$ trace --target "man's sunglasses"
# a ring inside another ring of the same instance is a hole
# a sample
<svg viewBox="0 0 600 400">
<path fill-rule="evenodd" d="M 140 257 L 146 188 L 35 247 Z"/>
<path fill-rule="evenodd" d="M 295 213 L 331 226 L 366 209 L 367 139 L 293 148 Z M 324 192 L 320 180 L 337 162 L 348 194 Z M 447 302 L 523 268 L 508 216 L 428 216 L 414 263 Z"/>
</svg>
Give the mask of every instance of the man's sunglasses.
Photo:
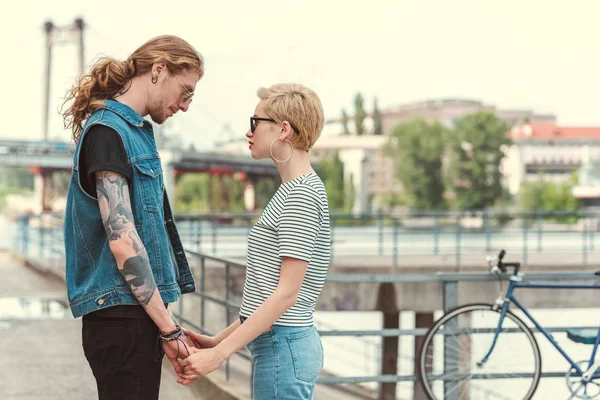
<svg viewBox="0 0 600 400">
<path fill-rule="evenodd" d="M 257 125 L 257 121 L 266 121 L 276 123 L 278 122 L 274 120 L 269 118 L 254 117 L 250 117 L 250 129 L 252 133 L 254 133 Z M 296 134 L 299 134 L 299 130 L 292 124 L 290 123 L 291 128 L 293 129 Z"/>
</svg>

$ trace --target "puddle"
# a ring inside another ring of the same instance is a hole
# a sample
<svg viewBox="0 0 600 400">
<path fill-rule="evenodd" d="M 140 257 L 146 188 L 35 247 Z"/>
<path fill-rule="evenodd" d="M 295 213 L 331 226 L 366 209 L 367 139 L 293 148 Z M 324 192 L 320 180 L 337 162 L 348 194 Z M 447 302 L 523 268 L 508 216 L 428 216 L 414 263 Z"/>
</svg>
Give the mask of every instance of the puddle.
<svg viewBox="0 0 600 400">
<path fill-rule="evenodd" d="M 17 298 L 0 298 L 0 320 L 23 319 L 58 319 L 73 318 L 70 310 L 63 301 L 55 298 L 54 299 L 30 297 L 19 297 Z M 0 330 L 3 330 L 3 326 L 0 323 Z"/>
</svg>

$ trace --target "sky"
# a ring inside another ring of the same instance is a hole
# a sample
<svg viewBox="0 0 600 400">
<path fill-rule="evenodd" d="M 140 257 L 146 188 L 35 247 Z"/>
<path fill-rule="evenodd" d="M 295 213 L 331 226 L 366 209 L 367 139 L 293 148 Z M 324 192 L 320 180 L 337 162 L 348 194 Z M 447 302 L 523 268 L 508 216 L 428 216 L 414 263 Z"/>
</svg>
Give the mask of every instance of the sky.
<svg viewBox="0 0 600 400">
<path fill-rule="evenodd" d="M 1 86 L 4 90 L 0 106 L 0 139 L 42 140 L 44 93 L 45 48 L 44 22 L 50 20 L 57 26 L 69 27 L 78 16 L 85 21 L 85 60 L 87 67 L 103 54 L 123 60 L 145 41 L 157 35 L 174 34 L 186 39 L 204 56 L 206 73 L 197 86 L 194 101 L 187 113 L 178 113 L 170 123 L 170 130 L 181 134 L 183 141 L 208 151 L 218 141 L 243 137 L 257 102 L 256 89 L 280 82 L 298 82 L 314 89 L 321 98 L 327 118 L 337 118 L 343 108 L 352 113 L 354 93 L 362 92 L 368 112 L 377 96 L 381 108 L 427 99 L 452 97 L 474 99 L 503 108 L 526 108 L 541 113 L 555 113 L 561 125 L 600 125 L 599 103 L 596 98 L 600 92 L 600 25 L 597 21 L 600 5 L 599 0 L 511 0 L 495 1 L 473 0 L 376 0 L 356 2 L 331 0 L 281 1 L 114 1 L 90 2 L 78 0 L 26 1 L 0 0 L 0 48 L 4 53 L 0 65 Z M 77 49 L 74 44 L 64 43 L 54 45 L 52 66 L 50 138 L 69 141 L 70 132 L 64 130 L 58 110 L 67 91 L 78 73 Z"/>
</svg>

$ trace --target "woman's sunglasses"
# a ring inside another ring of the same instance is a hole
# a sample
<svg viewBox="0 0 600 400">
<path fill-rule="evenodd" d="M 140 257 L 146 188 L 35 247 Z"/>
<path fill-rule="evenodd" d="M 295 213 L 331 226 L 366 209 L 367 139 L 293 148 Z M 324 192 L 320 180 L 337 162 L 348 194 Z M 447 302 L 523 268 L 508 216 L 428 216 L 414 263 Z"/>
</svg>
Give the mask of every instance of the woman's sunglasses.
<svg viewBox="0 0 600 400">
<path fill-rule="evenodd" d="M 257 121 L 266 121 L 276 123 L 278 122 L 274 120 L 269 118 L 254 117 L 250 117 L 250 129 L 252 133 L 254 133 L 257 125 Z M 291 128 L 293 129 L 296 134 L 299 134 L 299 130 L 293 125 L 290 123 Z"/>
</svg>

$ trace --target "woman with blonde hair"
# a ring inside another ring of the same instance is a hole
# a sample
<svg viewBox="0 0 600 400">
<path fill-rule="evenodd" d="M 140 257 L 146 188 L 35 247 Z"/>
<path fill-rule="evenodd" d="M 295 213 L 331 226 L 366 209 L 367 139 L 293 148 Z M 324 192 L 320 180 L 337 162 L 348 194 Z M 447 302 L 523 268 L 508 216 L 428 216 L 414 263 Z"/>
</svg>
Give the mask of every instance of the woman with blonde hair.
<svg viewBox="0 0 600 400">
<path fill-rule="evenodd" d="M 313 320 L 316 303 L 324 285 L 330 259 L 331 242 L 328 203 L 324 185 L 311 166 L 309 152 L 319 137 L 325 122 L 321 102 L 314 91 L 299 84 L 278 84 L 267 88 L 260 88 L 257 93 L 260 100 L 250 121 L 248 134 L 250 154 L 256 159 L 271 158 L 278 168 L 282 183 L 250 232 L 248 242 L 246 276 L 239 319 L 215 337 L 207 337 L 186 331 L 203 350 L 192 350 L 190 357 L 182 361 L 184 371 L 178 382 L 186 384 L 214 370 L 228 357 L 247 345 L 252 355 L 254 367 L 252 384 L 254 399 L 312 399 L 316 381 L 323 367 L 323 348 Z"/>
</svg>

